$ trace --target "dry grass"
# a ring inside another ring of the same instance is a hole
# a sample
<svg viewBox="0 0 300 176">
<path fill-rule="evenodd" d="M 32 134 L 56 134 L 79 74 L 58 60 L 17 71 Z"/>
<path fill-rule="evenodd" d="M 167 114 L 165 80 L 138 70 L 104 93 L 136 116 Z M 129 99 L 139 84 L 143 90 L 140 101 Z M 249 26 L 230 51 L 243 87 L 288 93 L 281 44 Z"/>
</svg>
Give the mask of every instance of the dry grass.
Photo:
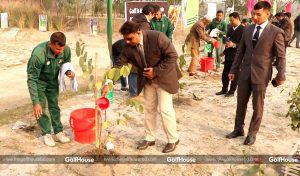
<svg viewBox="0 0 300 176">
<path fill-rule="evenodd" d="M 31 114 L 32 110 L 32 104 L 30 103 L 27 104 L 13 109 L 11 109 L 6 111 L 0 112 L 0 126 L 12 123 L 22 119 L 31 119 L 33 118 Z M 70 99 L 77 95 L 81 95 L 87 93 L 89 90 L 87 86 L 86 87 L 82 87 L 75 93 L 70 91 L 60 94 L 59 101 L 60 102 Z"/>
<path fill-rule="evenodd" d="M 40 11 L 38 9 L 32 8 L 28 6 L 15 5 L 11 5 L 4 8 L 2 9 L 6 11 L 9 13 L 9 24 L 11 27 L 26 28 L 33 28 L 38 27 L 38 16 Z"/>
</svg>

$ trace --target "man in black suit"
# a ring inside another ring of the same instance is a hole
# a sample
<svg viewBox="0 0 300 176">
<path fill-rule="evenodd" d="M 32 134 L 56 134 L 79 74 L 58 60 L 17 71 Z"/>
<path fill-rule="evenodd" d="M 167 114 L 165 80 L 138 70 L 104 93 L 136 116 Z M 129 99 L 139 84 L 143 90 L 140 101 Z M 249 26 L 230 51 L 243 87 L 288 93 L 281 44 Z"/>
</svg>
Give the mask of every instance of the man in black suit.
<svg viewBox="0 0 300 176">
<path fill-rule="evenodd" d="M 237 78 L 231 81 L 229 92 L 228 90 L 229 80 L 228 75 L 235 56 L 243 33 L 243 29 L 244 27 L 245 26 L 241 25 L 239 14 L 236 12 L 234 12 L 229 15 L 231 25 L 228 29 L 226 36 L 225 43 L 225 49 L 223 53 L 225 54 L 225 60 L 224 67 L 222 75 L 222 82 L 223 86 L 221 91 L 216 93 L 216 95 L 221 95 L 225 94 L 225 97 L 229 97 L 234 96 L 234 93 L 237 87 Z"/>
<path fill-rule="evenodd" d="M 256 135 L 259 130 L 262 119 L 264 108 L 264 102 L 266 90 L 269 82 L 272 77 L 272 64 L 275 55 L 277 58 L 276 68 L 278 72 L 272 82 L 278 86 L 284 83 L 285 79 L 286 62 L 284 38 L 284 32 L 279 28 L 271 24 L 268 20 L 270 15 L 271 5 L 265 1 L 261 1 L 255 4 L 252 14 L 252 19 L 254 24 L 248 26 L 244 28 L 243 35 L 235 58 L 230 71 L 229 78 L 231 80 L 235 79 L 235 75 L 238 74 L 237 106 L 234 131 L 225 136 L 230 139 L 240 136 L 244 136 L 244 123 L 246 115 L 248 102 L 251 94 L 252 94 L 252 100 L 253 112 L 247 136 L 244 142 L 244 145 L 251 145 L 255 143 Z"/>
</svg>

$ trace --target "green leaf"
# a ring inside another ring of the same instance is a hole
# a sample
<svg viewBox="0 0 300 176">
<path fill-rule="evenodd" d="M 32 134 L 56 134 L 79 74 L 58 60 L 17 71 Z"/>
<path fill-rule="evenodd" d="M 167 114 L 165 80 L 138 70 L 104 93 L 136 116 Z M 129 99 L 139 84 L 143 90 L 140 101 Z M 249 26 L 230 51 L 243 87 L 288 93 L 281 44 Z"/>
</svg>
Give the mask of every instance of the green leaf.
<svg viewBox="0 0 300 176">
<path fill-rule="evenodd" d="M 80 45 L 78 41 L 76 43 L 76 54 L 78 58 L 80 55 Z"/>
<path fill-rule="evenodd" d="M 116 72 L 115 70 L 114 76 L 112 80 L 115 82 L 119 80 L 120 78 L 120 69 L 116 69 Z"/>
<path fill-rule="evenodd" d="M 86 62 L 87 58 L 87 52 L 85 52 L 83 58 L 84 56 L 84 62 Z"/>
<path fill-rule="evenodd" d="M 139 107 L 139 112 L 143 113 L 144 111 L 144 106 L 141 104 Z"/>
<path fill-rule="evenodd" d="M 123 67 L 120 69 L 120 75 L 124 76 L 125 66 L 121 66 Z"/>
<path fill-rule="evenodd" d="M 91 82 L 89 82 L 88 86 L 90 91 L 91 90 L 95 87 L 92 87 L 95 85 Z"/>
<path fill-rule="evenodd" d="M 109 121 L 105 121 L 102 125 L 102 129 L 104 130 L 109 128 L 111 126 L 111 122 Z"/>
<path fill-rule="evenodd" d="M 133 106 L 132 99 L 128 99 L 126 102 L 126 106 L 128 106 L 132 107 Z"/>
<path fill-rule="evenodd" d="M 100 82 L 97 82 L 95 86 L 97 90 L 100 90 L 102 87 L 102 81 L 98 81 Z"/>
<path fill-rule="evenodd" d="M 181 55 L 179 58 L 179 66 L 182 71 L 183 69 L 183 68 L 186 64 L 186 59 L 185 61 L 184 55 Z"/>
<path fill-rule="evenodd" d="M 130 74 L 130 70 L 129 66 L 125 65 L 123 66 L 122 67 L 120 73 L 121 76 L 126 77 Z"/>
<path fill-rule="evenodd" d="M 90 75 L 89 79 L 91 83 L 92 82 L 94 81 L 94 75 Z"/>
<path fill-rule="evenodd" d="M 247 169 L 247 173 L 246 171 L 243 176 L 256 176 L 256 174 L 257 174 L 259 170 L 259 166 L 257 165 L 252 166 L 248 171 Z"/>
<path fill-rule="evenodd" d="M 89 73 L 92 73 L 94 68 L 92 64 L 92 59 L 90 58 L 88 62 L 88 69 Z"/>
<path fill-rule="evenodd" d="M 81 49 L 80 55 L 81 53 L 81 56 L 84 52 L 85 48 L 84 44 Z"/>
<path fill-rule="evenodd" d="M 79 64 L 81 68 L 85 63 L 85 60 L 84 56 L 81 56 L 79 59 Z"/>
<path fill-rule="evenodd" d="M 129 73 L 130 72 L 132 68 L 132 64 L 128 63 L 130 64 L 127 64 L 129 69 Z"/>
<path fill-rule="evenodd" d="M 117 124 L 121 126 L 126 127 L 127 125 L 127 120 L 125 119 L 117 119 Z"/>
<path fill-rule="evenodd" d="M 116 70 L 116 68 L 111 68 L 113 69 L 110 69 L 107 76 L 109 80 L 110 79 L 113 80 Z"/>
<path fill-rule="evenodd" d="M 89 78 L 89 74 L 90 75 L 86 70 L 84 73 L 83 71 L 82 77 L 85 79 Z"/>
<path fill-rule="evenodd" d="M 107 137 L 107 141 L 112 141 L 116 138 L 111 134 L 109 134 Z"/>
<path fill-rule="evenodd" d="M 82 72 L 87 72 L 87 65 L 82 65 L 82 66 L 81 69 L 82 67 Z M 90 74 L 89 72 L 88 74 Z"/>
<path fill-rule="evenodd" d="M 184 89 L 184 87 L 188 84 L 184 83 L 180 83 L 179 85 L 180 89 Z"/>
<path fill-rule="evenodd" d="M 107 85 L 109 86 L 109 90 L 113 90 L 113 85 L 114 84 L 110 83 Z"/>
<path fill-rule="evenodd" d="M 127 120 L 128 120 L 128 121 L 132 119 L 132 117 L 130 117 L 126 112 L 124 115 L 123 113 L 123 117 Z"/>
</svg>

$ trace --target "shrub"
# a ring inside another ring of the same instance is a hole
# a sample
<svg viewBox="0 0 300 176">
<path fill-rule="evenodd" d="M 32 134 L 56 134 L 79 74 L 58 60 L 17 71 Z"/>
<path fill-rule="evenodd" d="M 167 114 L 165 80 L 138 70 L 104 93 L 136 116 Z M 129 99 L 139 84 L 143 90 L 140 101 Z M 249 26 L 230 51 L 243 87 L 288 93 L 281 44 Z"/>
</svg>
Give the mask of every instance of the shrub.
<svg viewBox="0 0 300 176">
<path fill-rule="evenodd" d="M 300 126 L 300 84 L 299 82 L 298 86 L 294 92 L 290 93 L 290 100 L 288 100 L 289 108 L 287 115 L 288 116 L 291 118 L 291 128 L 294 130 L 299 130 Z"/>
</svg>

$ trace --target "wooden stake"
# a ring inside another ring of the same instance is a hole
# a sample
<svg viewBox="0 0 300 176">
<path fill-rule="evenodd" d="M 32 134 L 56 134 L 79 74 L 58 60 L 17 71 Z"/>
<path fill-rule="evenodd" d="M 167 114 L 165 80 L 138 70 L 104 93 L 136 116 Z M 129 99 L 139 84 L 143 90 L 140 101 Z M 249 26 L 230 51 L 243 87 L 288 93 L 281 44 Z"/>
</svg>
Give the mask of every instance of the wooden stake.
<svg viewBox="0 0 300 176">
<path fill-rule="evenodd" d="M 99 125 L 98 110 L 98 106 L 96 102 L 97 100 L 97 95 L 98 91 L 95 85 L 94 90 L 95 106 L 95 120 L 96 126 L 95 124 L 96 128 L 95 132 L 96 134 L 95 133 L 96 141 L 96 147 L 97 149 L 101 149 L 101 143 L 99 139 L 100 139 L 99 136 L 99 132 L 100 130 Z M 97 83 L 97 62 L 98 54 L 96 51 L 95 58 L 95 81 L 94 85 L 98 84 Z M 100 125 L 101 127 L 101 124 Z"/>
</svg>

